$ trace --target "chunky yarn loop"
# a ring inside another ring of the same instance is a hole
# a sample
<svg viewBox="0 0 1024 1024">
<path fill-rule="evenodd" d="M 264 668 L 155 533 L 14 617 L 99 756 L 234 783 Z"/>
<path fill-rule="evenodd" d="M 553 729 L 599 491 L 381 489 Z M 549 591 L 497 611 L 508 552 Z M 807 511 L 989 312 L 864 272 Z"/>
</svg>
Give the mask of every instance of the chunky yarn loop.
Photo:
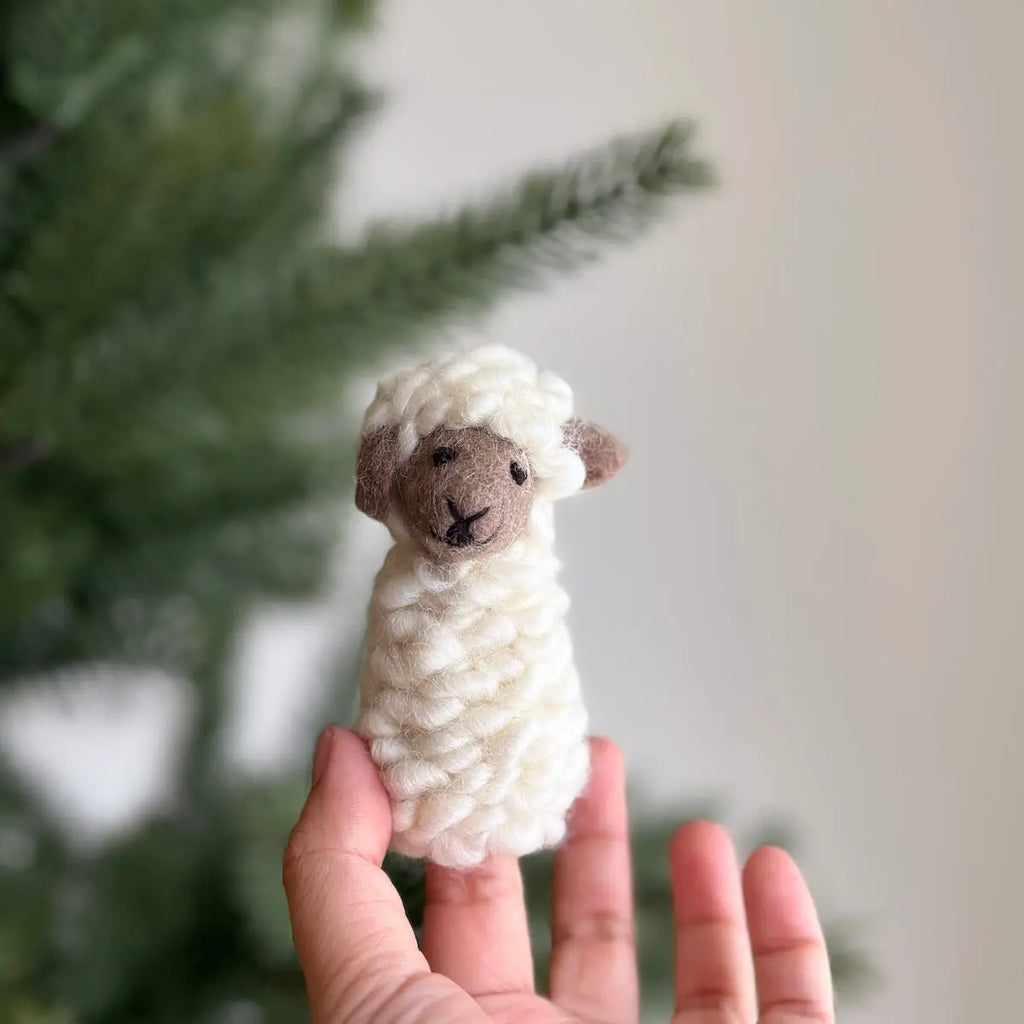
<svg viewBox="0 0 1024 1024">
<path fill-rule="evenodd" d="M 374 591 L 361 688 L 362 712 L 359 724 L 393 801 L 395 850 L 454 867 L 472 867 L 493 851 L 521 855 L 559 843 L 564 834 L 566 813 L 585 783 L 587 771 L 586 719 L 564 616 L 569 600 L 556 582 L 557 563 L 543 545 L 524 539 L 489 563 L 447 576 L 407 546 L 396 545 L 389 554 Z"/>
<path fill-rule="evenodd" d="M 504 346 L 488 345 L 466 352 L 455 351 L 431 363 L 395 373 L 382 380 L 364 421 L 364 435 L 382 427 L 398 426 L 398 461 L 408 460 L 419 441 L 437 428 L 484 427 L 516 444 L 527 453 L 539 484 L 539 496 L 554 500 L 579 490 L 584 483 L 584 465 L 574 451 L 564 445 L 563 428 L 572 415 L 572 392 L 564 380 L 549 371 L 539 372 L 532 360 Z"/>
<path fill-rule="evenodd" d="M 393 850 L 456 868 L 473 867 L 491 853 L 525 854 L 560 843 L 565 833 L 567 811 L 585 786 L 588 770 L 587 720 L 565 617 L 570 602 L 557 580 L 559 565 L 553 551 L 553 499 L 581 488 L 585 470 L 579 455 L 565 444 L 565 426 L 572 414 L 572 393 L 565 383 L 509 349 L 492 346 L 448 356 L 383 380 L 365 419 L 364 435 L 385 427 L 398 427 L 399 463 L 409 458 L 421 438 L 438 428 L 484 427 L 524 450 L 537 482 L 528 528 L 506 550 L 471 561 L 440 565 L 417 546 L 395 514 L 387 520 L 395 541 L 373 587 L 360 687 L 359 731 L 366 739 L 393 803 Z"/>
</svg>

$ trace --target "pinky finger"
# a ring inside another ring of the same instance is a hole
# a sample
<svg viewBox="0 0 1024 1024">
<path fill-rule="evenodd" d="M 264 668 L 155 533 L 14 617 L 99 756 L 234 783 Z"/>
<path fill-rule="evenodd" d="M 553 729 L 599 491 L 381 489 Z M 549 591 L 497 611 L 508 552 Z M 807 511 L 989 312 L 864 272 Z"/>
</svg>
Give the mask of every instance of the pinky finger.
<svg viewBox="0 0 1024 1024">
<path fill-rule="evenodd" d="M 761 1021 L 765 1024 L 835 1024 L 831 976 L 824 938 L 811 895 L 799 870 L 787 853 L 775 848 L 762 848 L 752 855 L 743 873 L 743 888 L 754 963 Z"/>
</svg>

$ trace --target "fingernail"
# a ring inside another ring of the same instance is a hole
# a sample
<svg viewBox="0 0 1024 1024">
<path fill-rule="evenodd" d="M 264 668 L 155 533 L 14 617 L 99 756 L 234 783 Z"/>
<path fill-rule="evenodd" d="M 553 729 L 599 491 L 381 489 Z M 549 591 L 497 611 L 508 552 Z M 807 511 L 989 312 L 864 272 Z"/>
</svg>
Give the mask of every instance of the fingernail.
<svg viewBox="0 0 1024 1024">
<path fill-rule="evenodd" d="M 318 740 L 313 759 L 311 784 L 315 786 L 323 776 L 329 763 L 337 730 L 336 726 L 329 726 L 323 731 Z"/>
</svg>

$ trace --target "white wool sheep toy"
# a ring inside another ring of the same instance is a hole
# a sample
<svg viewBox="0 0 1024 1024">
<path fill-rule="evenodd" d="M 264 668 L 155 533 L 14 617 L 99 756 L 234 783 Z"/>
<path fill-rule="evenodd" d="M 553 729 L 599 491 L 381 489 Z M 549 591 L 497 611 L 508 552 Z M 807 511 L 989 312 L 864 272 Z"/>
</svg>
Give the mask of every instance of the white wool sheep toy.
<svg viewBox="0 0 1024 1024">
<path fill-rule="evenodd" d="M 553 550 L 553 501 L 611 478 L 625 462 L 625 448 L 606 431 L 572 416 L 572 393 L 564 381 L 508 348 L 489 346 L 454 353 L 383 379 L 365 416 L 358 461 L 356 503 L 360 510 L 387 525 L 394 542 L 374 583 L 361 676 L 358 730 L 366 740 L 393 803 L 393 850 L 451 867 L 472 868 L 493 852 L 521 855 L 559 844 L 565 833 L 568 810 L 585 785 L 589 764 L 587 718 L 565 618 L 569 602 L 557 579 L 559 564 Z"/>
</svg>

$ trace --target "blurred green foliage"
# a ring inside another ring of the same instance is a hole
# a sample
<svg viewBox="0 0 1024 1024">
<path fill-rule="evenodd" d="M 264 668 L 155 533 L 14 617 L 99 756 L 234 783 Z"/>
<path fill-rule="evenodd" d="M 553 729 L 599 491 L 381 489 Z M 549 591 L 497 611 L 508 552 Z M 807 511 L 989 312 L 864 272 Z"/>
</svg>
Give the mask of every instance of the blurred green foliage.
<svg viewBox="0 0 1024 1024">
<path fill-rule="evenodd" d="M 226 711 L 226 668 L 237 631 L 257 600 L 311 595 L 321 583 L 351 491 L 353 441 L 339 402 L 347 383 L 392 351 L 456 320 L 482 316 L 512 288 L 533 288 L 639 233 L 664 210 L 666 196 L 707 186 L 710 169 L 690 152 L 690 128 L 676 123 L 532 174 L 483 202 L 430 222 L 372 224 L 354 245 L 332 243 L 324 226 L 325 196 L 343 176 L 346 150 L 377 102 L 355 75 L 350 43 L 373 22 L 373 3 L 360 0 L 0 0 L 0 689 L 59 690 L 59 672 L 88 663 L 160 666 L 195 681 L 199 712 L 180 766 L 175 807 L 94 851 L 70 843 L 10 764 L 0 756 L 0 1024 L 107 1024 L 255 1020 L 292 1023 L 306 1016 L 280 883 L 281 852 L 303 797 L 304 781 L 288 775 L 258 783 L 230 778 L 216 768 Z M 652 986 L 667 979 L 665 831 L 658 827 L 636 833 L 643 967 Z M 548 857 L 526 861 L 538 947 L 543 951 Z M 417 864 L 387 860 L 414 922 L 422 909 L 422 874 Z M 334 701 L 343 707 L 352 673 L 340 668 Z"/>
</svg>

